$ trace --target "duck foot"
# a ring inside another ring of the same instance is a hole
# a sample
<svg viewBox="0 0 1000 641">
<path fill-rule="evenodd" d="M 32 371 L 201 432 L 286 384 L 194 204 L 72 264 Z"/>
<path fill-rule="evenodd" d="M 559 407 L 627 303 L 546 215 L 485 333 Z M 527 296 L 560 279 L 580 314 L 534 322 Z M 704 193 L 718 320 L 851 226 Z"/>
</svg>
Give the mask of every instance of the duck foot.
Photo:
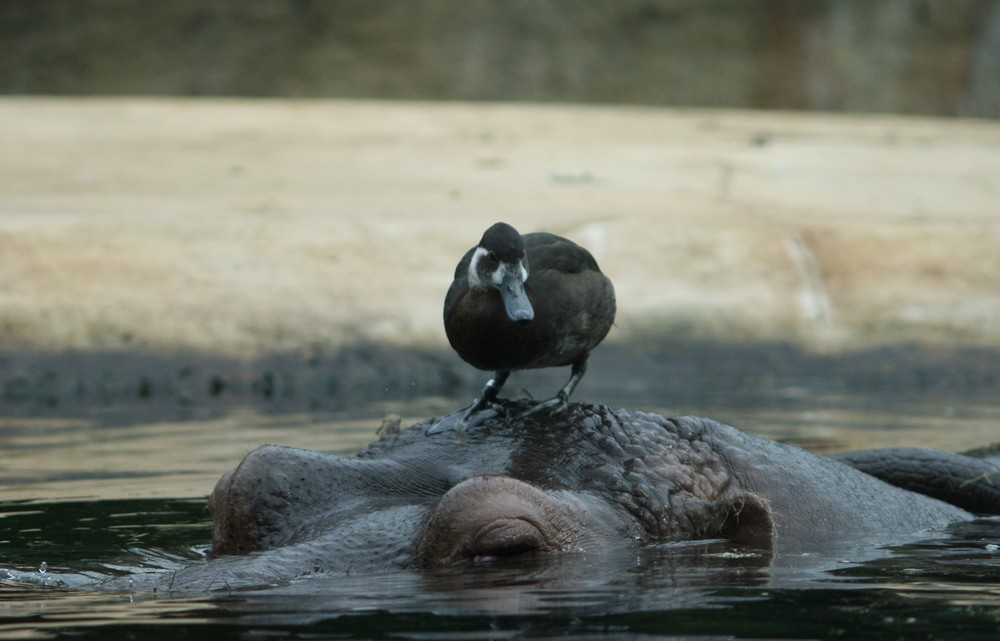
<svg viewBox="0 0 1000 641">
<path fill-rule="evenodd" d="M 455 430 L 457 440 L 463 440 L 466 429 L 475 427 L 503 412 L 503 408 L 494 402 L 510 374 L 509 370 L 498 370 L 494 377 L 487 382 L 481 395 L 469 406 L 442 418 L 433 425 L 424 433 L 428 436 L 450 430 Z"/>
<path fill-rule="evenodd" d="M 493 403 L 486 405 L 479 403 L 474 403 L 469 406 L 456 411 L 441 418 L 428 428 L 425 433 L 428 436 L 452 430 L 456 431 L 456 439 L 463 439 L 466 431 L 474 428 L 504 412 L 502 407 Z"/>
<path fill-rule="evenodd" d="M 538 403 L 527 410 L 515 416 L 516 420 L 522 419 L 532 415 L 547 412 L 549 417 L 555 416 L 567 407 L 570 396 L 586 372 L 588 362 L 584 359 L 573 364 L 570 378 L 554 397 Z"/>
<path fill-rule="evenodd" d="M 568 404 L 568 396 L 561 392 L 553 397 L 544 401 L 540 401 L 528 409 L 514 416 L 514 420 L 520 420 L 533 415 L 545 413 L 550 417 L 554 417 L 565 409 Z"/>
</svg>

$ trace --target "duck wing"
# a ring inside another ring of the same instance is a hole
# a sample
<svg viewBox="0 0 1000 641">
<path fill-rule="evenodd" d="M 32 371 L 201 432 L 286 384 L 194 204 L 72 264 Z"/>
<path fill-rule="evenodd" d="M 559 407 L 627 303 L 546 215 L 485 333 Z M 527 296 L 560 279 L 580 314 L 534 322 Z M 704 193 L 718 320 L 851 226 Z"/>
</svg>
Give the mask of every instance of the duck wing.
<svg viewBox="0 0 1000 641">
<path fill-rule="evenodd" d="M 589 270 L 600 272 L 598 264 L 589 251 L 570 240 L 550 233 L 539 232 L 527 234 L 523 237 L 528 260 L 528 266 L 529 272 L 539 270 L 553 270 L 565 273 L 579 273 Z"/>
</svg>

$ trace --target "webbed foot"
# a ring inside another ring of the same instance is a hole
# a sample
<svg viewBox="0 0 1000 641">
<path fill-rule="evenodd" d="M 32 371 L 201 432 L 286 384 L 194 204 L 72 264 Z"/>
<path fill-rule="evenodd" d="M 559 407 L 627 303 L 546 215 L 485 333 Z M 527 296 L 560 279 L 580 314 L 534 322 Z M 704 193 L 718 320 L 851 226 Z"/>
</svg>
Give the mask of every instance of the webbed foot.
<svg viewBox="0 0 1000 641">
<path fill-rule="evenodd" d="M 549 399 L 537 403 L 528 409 L 516 415 L 513 419 L 518 420 L 537 414 L 546 413 L 550 417 L 557 415 L 567 407 L 569 396 L 561 391 L 557 395 Z"/>
<path fill-rule="evenodd" d="M 496 371 L 495 377 L 488 381 L 481 395 L 469 406 L 442 418 L 424 432 L 428 436 L 450 430 L 455 430 L 457 440 L 463 440 L 466 429 L 473 428 L 505 411 L 502 407 L 494 402 L 510 374 L 507 370 Z"/>
<path fill-rule="evenodd" d="M 485 405 L 474 403 L 468 407 L 459 410 L 441 418 L 428 428 L 425 433 L 428 436 L 452 430 L 456 432 L 456 439 L 463 439 L 466 431 L 474 428 L 487 421 L 503 413 L 502 407 L 493 403 Z"/>
</svg>

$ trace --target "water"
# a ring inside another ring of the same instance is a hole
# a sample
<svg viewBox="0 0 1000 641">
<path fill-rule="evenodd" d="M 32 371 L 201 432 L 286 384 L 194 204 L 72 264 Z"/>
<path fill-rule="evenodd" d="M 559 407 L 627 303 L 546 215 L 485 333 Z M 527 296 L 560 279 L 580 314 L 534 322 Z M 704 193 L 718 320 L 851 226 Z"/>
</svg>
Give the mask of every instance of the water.
<svg viewBox="0 0 1000 641">
<path fill-rule="evenodd" d="M 0 639 L 310 638 L 491 639 L 597 638 L 636 641 L 655 638 L 908 639 L 989 639 L 1000 635 L 1000 519 L 982 519 L 916 538 L 849 541 L 800 554 L 767 555 L 720 540 L 661 546 L 598 558 L 572 554 L 545 564 L 521 560 L 423 575 L 410 572 L 381 576 L 313 578 L 266 590 L 179 596 L 101 592 L 7 583 L 0 584 Z M 256 445 L 271 442 L 349 454 L 370 440 L 384 412 L 405 410 L 404 423 L 450 408 L 446 401 L 430 400 L 372 406 L 367 416 L 232 410 L 211 418 L 107 423 L 99 417 L 0 419 L 0 566 L 35 573 L 40 583 L 56 583 L 68 573 L 104 576 L 144 569 L 169 569 L 204 561 L 211 532 L 204 500 L 218 476 Z M 958 451 L 1000 440 L 1000 404 L 990 395 L 919 394 L 881 398 L 818 393 L 790 387 L 752 403 L 722 393 L 704 406 L 655 407 L 665 414 L 706 414 L 750 431 L 822 452 L 910 444 Z"/>
</svg>

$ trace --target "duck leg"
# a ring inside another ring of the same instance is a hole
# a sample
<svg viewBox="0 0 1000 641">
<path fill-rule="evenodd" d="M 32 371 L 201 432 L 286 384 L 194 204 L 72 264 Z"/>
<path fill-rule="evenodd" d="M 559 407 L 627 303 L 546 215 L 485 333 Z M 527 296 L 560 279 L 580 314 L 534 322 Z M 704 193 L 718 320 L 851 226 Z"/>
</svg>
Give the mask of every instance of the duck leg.
<svg viewBox="0 0 1000 641">
<path fill-rule="evenodd" d="M 521 419 L 538 413 L 547 411 L 550 416 L 554 416 L 563 410 L 567 405 L 570 396 L 586 372 L 587 366 L 587 359 L 572 364 L 571 375 L 567 382 L 554 397 L 538 403 L 529 409 L 517 415 L 514 419 Z"/>
<path fill-rule="evenodd" d="M 477 398 L 469 408 L 462 420 L 466 420 L 474 414 L 495 401 L 500 391 L 511 374 L 511 370 L 500 370 L 495 373 L 494 377 L 487 382 L 479 398 Z"/>
<path fill-rule="evenodd" d="M 500 370 L 495 373 L 494 377 L 487 382 L 480 396 L 469 406 L 442 418 L 426 431 L 426 435 L 431 435 L 453 429 L 460 435 L 468 428 L 474 427 L 497 415 L 498 409 L 487 407 L 492 405 L 510 375 L 510 370 Z"/>
</svg>

